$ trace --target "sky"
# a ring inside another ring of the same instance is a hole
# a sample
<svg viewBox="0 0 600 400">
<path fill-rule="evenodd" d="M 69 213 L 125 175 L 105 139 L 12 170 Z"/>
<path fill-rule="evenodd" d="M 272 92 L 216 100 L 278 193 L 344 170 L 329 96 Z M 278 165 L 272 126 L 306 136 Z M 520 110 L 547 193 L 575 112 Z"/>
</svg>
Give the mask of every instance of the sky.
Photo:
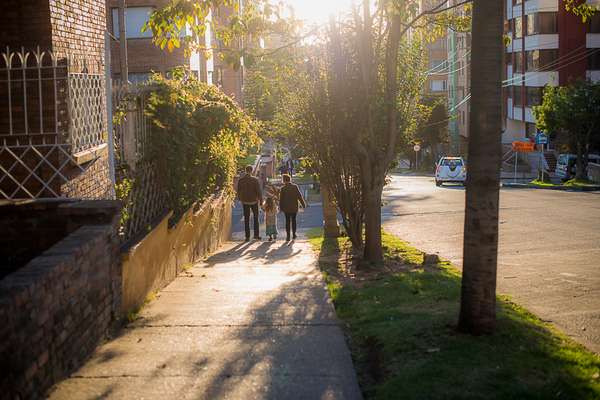
<svg viewBox="0 0 600 400">
<path fill-rule="evenodd" d="M 336 14 L 340 12 L 344 12 L 349 10 L 353 0 L 283 0 L 283 2 L 290 5 L 294 8 L 297 18 L 305 20 L 307 23 L 311 24 L 315 23 L 320 24 L 327 22 L 331 14 Z"/>
</svg>

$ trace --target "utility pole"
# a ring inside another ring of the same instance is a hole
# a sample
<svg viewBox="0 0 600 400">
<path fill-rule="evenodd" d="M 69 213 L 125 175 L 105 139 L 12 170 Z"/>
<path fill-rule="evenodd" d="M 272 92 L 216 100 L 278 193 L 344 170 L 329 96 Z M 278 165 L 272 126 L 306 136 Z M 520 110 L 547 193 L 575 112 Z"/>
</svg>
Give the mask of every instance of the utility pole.
<svg viewBox="0 0 600 400">
<path fill-rule="evenodd" d="M 126 25 L 125 11 L 126 9 L 126 0 L 119 0 L 118 14 L 119 32 L 120 56 L 119 58 L 120 62 L 120 68 L 122 84 L 127 86 L 128 82 L 128 65 L 127 48 Z"/>
</svg>

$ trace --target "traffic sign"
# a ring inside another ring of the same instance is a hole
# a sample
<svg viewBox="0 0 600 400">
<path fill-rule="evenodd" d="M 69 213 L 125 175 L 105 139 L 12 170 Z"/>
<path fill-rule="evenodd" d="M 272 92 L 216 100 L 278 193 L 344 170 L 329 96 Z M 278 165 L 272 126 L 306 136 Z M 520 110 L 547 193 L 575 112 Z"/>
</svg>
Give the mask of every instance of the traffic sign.
<svg viewBox="0 0 600 400">
<path fill-rule="evenodd" d="M 419 152 L 421 150 L 421 146 L 419 144 L 415 144 L 413 148 L 415 152 Z"/>
<path fill-rule="evenodd" d="M 536 149 L 533 142 L 526 142 L 514 141 L 516 142 L 512 142 L 512 150 L 515 152 L 521 152 L 523 153 L 532 152 Z"/>
<path fill-rule="evenodd" d="M 545 134 L 541 132 L 538 132 L 536 135 L 535 140 L 536 144 L 540 145 L 547 144 L 548 144 L 548 136 Z"/>
</svg>

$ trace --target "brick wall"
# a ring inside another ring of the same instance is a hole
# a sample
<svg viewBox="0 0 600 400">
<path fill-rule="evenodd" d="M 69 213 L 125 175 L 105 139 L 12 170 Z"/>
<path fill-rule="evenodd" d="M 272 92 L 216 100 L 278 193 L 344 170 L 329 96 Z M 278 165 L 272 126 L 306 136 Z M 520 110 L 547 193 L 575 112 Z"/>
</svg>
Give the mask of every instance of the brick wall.
<svg viewBox="0 0 600 400">
<path fill-rule="evenodd" d="M 50 12 L 50 22 L 52 30 L 52 46 L 54 51 L 63 54 L 69 53 L 95 62 L 88 66 L 89 72 L 100 73 L 104 72 L 103 68 L 106 19 L 105 4 L 104 0 L 48 0 Z"/>
<path fill-rule="evenodd" d="M 174 68 L 184 65 L 189 65 L 189 57 L 185 56 L 183 48 L 175 49 L 171 54 L 166 50 L 162 50 L 153 44 L 151 38 L 131 38 L 127 40 L 128 52 L 128 67 L 130 73 L 146 73 L 151 71 L 165 73 Z M 159 9 L 169 4 L 169 0 L 127 0 L 126 7 L 153 7 Z M 111 56 L 112 70 L 113 74 L 120 74 L 120 62 L 119 43 L 114 41 L 111 44 Z M 107 0 L 107 28 L 116 36 L 116 32 L 113 32 L 112 9 L 119 7 L 119 0 Z"/>
<path fill-rule="evenodd" d="M 108 161 L 108 154 L 105 152 L 102 156 L 81 166 L 86 169 L 82 172 L 79 168 L 73 167 L 68 172 L 68 176 L 70 180 L 61 187 L 61 193 L 66 197 L 70 198 L 93 199 L 105 199 L 111 197 L 111 185 Z"/>
<path fill-rule="evenodd" d="M 39 45 L 42 49 L 46 49 L 50 48 L 52 43 L 51 39 L 50 10 L 48 0 L 2 0 L 0 16 L 0 45 L 4 50 L 6 46 L 17 49 L 23 47 L 31 49 Z"/>
<path fill-rule="evenodd" d="M 118 240 L 116 234 L 116 208 L 112 202 L 93 202 L 92 208 L 104 203 L 108 206 L 91 217 L 89 203 L 79 202 L 69 204 L 53 205 L 35 204 L 38 212 L 63 222 L 62 231 L 74 231 L 17 271 L 0 280 L 0 395 L 0 399 L 33 398 L 42 398 L 48 388 L 80 365 L 104 337 L 119 314 L 121 298 L 121 271 L 118 259 Z M 48 221 L 42 222 L 42 218 L 19 219 L 22 229 L 13 239 L 13 247 L 23 243 L 36 243 L 37 237 L 58 236 L 61 230 Z M 37 214 L 31 205 L 25 205 L 29 214 Z M 96 225 L 79 225 L 84 222 Z M 3 217 L 2 224 L 8 224 Z"/>
<path fill-rule="evenodd" d="M 13 146 L 18 138 L 20 144 L 35 145 L 35 149 L 22 147 L 0 152 L 0 166 L 11 171 L 12 178 L 3 179 L 0 188 L 12 198 L 25 198 L 34 196 L 40 198 L 57 197 L 108 198 L 111 190 L 106 157 L 85 165 L 85 172 L 71 164 L 63 169 L 63 156 L 58 149 L 40 145 L 43 137 L 45 143 L 53 143 L 55 139 L 62 143 L 66 143 L 69 124 L 83 124 L 82 120 L 75 122 L 67 107 L 69 98 L 75 98 L 74 91 L 68 89 L 67 68 L 61 60 L 69 56 L 69 73 L 88 73 L 104 77 L 104 49 L 106 21 L 105 0 L 3 0 L 0 14 L 0 45 L 3 49 L 8 45 L 14 50 L 33 50 L 39 45 L 42 51 L 50 50 L 61 59 L 59 68 L 42 70 L 42 90 L 38 89 L 37 72 L 34 68 L 28 71 L 26 91 L 22 79 L 22 71 L 16 69 L 11 76 L 10 99 L 12 107 L 9 112 L 9 87 L 4 84 L 0 86 L 0 146 L 7 137 L 7 146 Z M 55 176 L 48 185 L 54 193 L 43 189 L 38 177 L 45 181 L 54 175 L 56 169 L 72 178 L 73 182 L 63 183 L 61 178 Z M 97 111 L 104 120 L 103 129 L 107 129 L 105 103 L 98 100 Z M 13 179 L 23 183 L 31 194 L 24 191 L 15 191 L 18 187 Z M 35 67 L 35 60 L 31 54 L 28 67 Z M 46 56 L 43 65 L 51 65 L 50 57 Z M 18 57 L 14 57 L 13 67 L 19 67 Z M 46 161 L 39 155 L 51 154 Z M 14 154 L 18 154 L 21 162 L 16 162 Z M 0 68 L 5 68 L 4 61 L 0 59 Z M 106 136 L 106 132 L 95 132 L 96 134 Z M 58 79 L 53 79 L 53 73 L 57 73 Z M 55 108 L 58 120 L 55 124 Z"/>
</svg>

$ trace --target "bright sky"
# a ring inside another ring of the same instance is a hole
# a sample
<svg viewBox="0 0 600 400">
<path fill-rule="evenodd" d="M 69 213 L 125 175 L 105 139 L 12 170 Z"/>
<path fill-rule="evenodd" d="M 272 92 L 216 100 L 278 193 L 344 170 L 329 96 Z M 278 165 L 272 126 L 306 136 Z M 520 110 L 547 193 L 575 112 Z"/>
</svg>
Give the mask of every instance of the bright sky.
<svg viewBox="0 0 600 400">
<path fill-rule="evenodd" d="M 353 0 L 283 0 L 283 2 L 290 5 L 294 8 L 297 18 L 305 20 L 309 24 L 317 23 L 319 24 L 327 22 L 331 14 L 336 15 L 341 12 L 346 12 L 350 10 Z M 358 0 L 354 0 L 355 3 Z"/>
</svg>

